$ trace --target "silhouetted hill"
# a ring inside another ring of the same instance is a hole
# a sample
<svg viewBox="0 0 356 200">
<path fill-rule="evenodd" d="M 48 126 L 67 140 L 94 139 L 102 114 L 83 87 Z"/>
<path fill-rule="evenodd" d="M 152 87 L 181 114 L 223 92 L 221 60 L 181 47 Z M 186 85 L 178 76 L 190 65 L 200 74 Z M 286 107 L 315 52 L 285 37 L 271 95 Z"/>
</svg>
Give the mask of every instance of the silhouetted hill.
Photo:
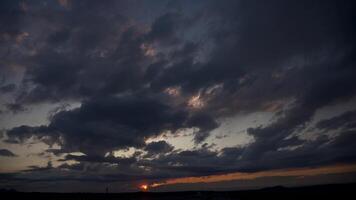
<svg viewBox="0 0 356 200">
<path fill-rule="evenodd" d="M 279 191 L 287 189 L 286 187 L 282 186 L 275 186 L 271 187 L 267 187 L 259 190 L 262 191 Z"/>
<path fill-rule="evenodd" d="M 356 188 L 356 183 L 352 183 L 350 184 L 343 184 L 323 185 L 302 187 L 288 188 L 281 186 L 266 188 L 258 190 L 232 191 L 224 191 L 220 192 L 214 191 L 198 191 L 176 192 L 148 192 L 126 193 L 112 193 L 108 194 L 100 193 L 29 193 L 17 192 L 13 190 L 0 190 L 0 191 L 6 191 L 0 195 L 3 197 L 9 197 L 4 199 L 14 198 L 18 199 L 49 200 L 151 200 L 155 199 L 160 200 L 196 200 L 200 199 L 205 200 L 212 200 L 217 199 L 224 200 L 235 199 L 239 200 L 258 199 L 264 200 L 286 199 L 330 199 L 354 199 Z"/>
<path fill-rule="evenodd" d="M 0 189 L 0 193 L 14 193 L 19 192 L 13 189 Z"/>
</svg>

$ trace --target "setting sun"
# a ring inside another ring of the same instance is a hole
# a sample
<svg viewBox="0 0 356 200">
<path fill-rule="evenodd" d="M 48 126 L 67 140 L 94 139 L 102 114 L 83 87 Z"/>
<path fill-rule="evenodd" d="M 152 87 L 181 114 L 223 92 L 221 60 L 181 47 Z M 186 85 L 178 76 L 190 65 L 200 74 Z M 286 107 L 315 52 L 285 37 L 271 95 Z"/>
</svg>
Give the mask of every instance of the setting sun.
<svg viewBox="0 0 356 200">
<path fill-rule="evenodd" d="M 148 185 L 146 184 L 144 184 L 140 186 L 140 189 L 143 191 L 147 191 L 148 189 Z"/>
</svg>

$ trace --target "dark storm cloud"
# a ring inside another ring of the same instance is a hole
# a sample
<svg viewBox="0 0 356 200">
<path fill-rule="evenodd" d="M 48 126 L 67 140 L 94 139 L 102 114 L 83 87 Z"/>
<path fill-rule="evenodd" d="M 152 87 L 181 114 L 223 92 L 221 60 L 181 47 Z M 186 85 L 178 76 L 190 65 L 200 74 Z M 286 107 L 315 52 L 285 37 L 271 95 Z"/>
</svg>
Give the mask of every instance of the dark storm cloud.
<svg viewBox="0 0 356 200">
<path fill-rule="evenodd" d="M 23 181 L 26 179 L 20 178 L 15 177 L 20 173 L 0 173 L 0 181 Z"/>
<path fill-rule="evenodd" d="M 36 85 L 30 92 L 26 91 L 19 97 L 19 101 L 27 102 L 60 101 L 64 99 L 82 99 L 83 97 L 94 96 L 100 94 L 110 94 L 137 87 L 141 74 L 140 62 L 144 60 L 143 54 L 140 48 L 139 39 L 134 35 L 136 34 L 134 28 L 123 30 L 127 23 L 124 19 L 103 18 L 94 16 L 88 16 L 96 19 L 95 24 L 90 24 L 89 28 L 84 26 L 89 19 L 85 18 L 81 21 L 77 22 L 79 27 L 74 24 L 73 27 L 77 27 L 80 32 L 69 33 L 70 40 L 66 42 L 58 42 L 62 46 L 57 46 L 48 42 L 48 46 L 44 47 L 39 54 L 30 59 L 36 64 L 29 67 L 26 73 L 26 83 Z M 83 41 L 83 34 L 90 34 L 93 36 L 88 36 L 88 41 Z M 52 39 L 63 33 L 55 33 L 55 36 L 48 36 Z M 110 27 L 115 30 L 108 31 L 106 27 Z M 121 33 L 123 38 L 117 40 Z M 65 49 L 60 51 L 57 49 Z M 117 24 L 110 24 L 114 22 Z"/>
<path fill-rule="evenodd" d="M 197 113 L 191 118 L 188 124 L 188 126 L 195 127 L 200 127 L 200 130 L 194 136 L 194 142 L 198 144 L 202 142 L 210 135 L 210 131 L 218 127 L 218 123 L 210 116 L 205 113 Z"/>
<path fill-rule="evenodd" d="M 14 113 L 16 113 L 21 112 L 26 110 L 26 109 L 22 104 L 16 103 L 8 103 L 10 104 L 6 104 L 5 106 L 7 109 L 8 110 Z"/>
<path fill-rule="evenodd" d="M 174 148 L 173 146 L 162 140 L 163 141 L 152 142 L 146 145 L 145 150 L 149 152 L 150 154 L 154 154 L 165 153 L 172 151 Z"/>
<path fill-rule="evenodd" d="M 128 17 L 122 15 L 114 9 L 122 10 L 128 2 L 109 1 L 104 4 L 90 1 L 86 2 L 72 2 L 70 8 L 65 10 L 49 5 L 51 12 L 39 7 L 35 15 L 29 15 L 25 16 L 34 21 L 40 20 L 43 25 L 42 29 L 52 30 L 38 33 L 38 29 L 32 29 L 24 30 L 35 40 L 37 35 L 41 35 L 41 45 L 31 46 L 31 51 L 35 50 L 36 54 L 25 57 L 27 68 L 23 82 L 27 86 L 17 98 L 17 102 L 26 104 L 46 102 L 56 102 L 66 99 L 82 100 L 84 98 L 89 98 L 99 95 L 106 95 L 142 89 L 152 82 L 153 77 L 147 80 L 148 72 L 147 67 L 155 62 L 152 58 L 146 57 L 144 47 L 156 42 L 165 46 L 171 43 L 174 55 L 165 55 L 158 58 L 159 69 L 165 68 L 168 60 L 179 59 L 188 55 L 192 45 L 186 45 L 184 49 L 188 54 L 182 54 L 180 50 L 174 49 L 186 43 L 175 33 L 188 27 L 186 18 L 177 13 L 168 13 L 158 17 L 154 21 L 149 30 L 145 27 L 132 23 Z M 35 25 L 29 23 L 30 27 Z"/>
<path fill-rule="evenodd" d="M 19 6 L 21 2 L 16 0 L 12 1 L 10 0 L 6 0 L 1 2 L 0 9 L 0 43 L 6 42 L 7 40 L 14 39 L 20 33 L 21 29 L 21 17 L 22 17 L 24 13 Z"/>
<path fill-rule="evenodd" d="M 67 169 L 77 171 L 81 171 L 86 170 L 85 164 L 83 163 L 81 163 L 70 165 L 66 163 L 63 163 L 65 164 L 60 164 L 62 165 L 58 166 L 58 168 L 63 169 Z M 91 171 L 90 168 L 89 171 Z"/>
<path fill-rule="evenodd" d="M 223 21 L 230 24 L 221 33 L 217 35 L 217 39 L 222 41 L 237 37 L 236 32 L 239 38 L 238 45 L 234 46 L 239 62 L 246 67 L 248 66 L 265 67 L 277 67 L 292 56 L 308 55 L 312 55 L 323 49 L 345 47 L 354 47 L 348 42 L 355 42 L 353 35 L 354 28 L 352 19 L 354 16 L 353 10 L 355 5 L 350 1 L 289 1 L 275 0 L 270 2 L 250 1 L 239 1 L 234 3 L 226 2 L 216 4 Z"/>
<path fill-rule="evenodd" d="M 49 139 L 45 137 L 49 134 L 48 129 L 46 126 L 31 127 L 30 126 L 22 125 L 23 126 L 16 127 L 12 129 L 7 132 L 9 138 L 5 141 L 9 143 L 22 143 L 33 136 L 35 136 L 40 139 L 44 139 L 45 142 L 49 144 L 53 144 L 55 141 L 59 139 L 59 135 L 56 133 L 52 133 Z"/>
<path fill-rule="evenodd" d="M 47 166 L 43 167 L 34 165 L 28 166 L 29 169 L 23 170 L 23 172 L 37 172 L 48 171 L 54 169 L 51 161 L 48 161 Z"/>
<path fill-rule="evenodd" d="M 267 2 L 241 1 L 234 7 L 229 4 L 220 5 L 224 8 L 231 8 L 223 13 L 225 22 L 234 24 L 223 29 L 215 38 L 223 44 L 225 40 L 231 42 L 220 47 L 225 50 L 230 48 L 236 57 L 227 63 L 238 68 L 246 74 L 257 75 L 257 79 L 247 86 L 247 92 L 244 87 L 236 87 L 237 92 L 224 93 L 226 98 L 232 97 L 249 101 L 246 106 L 250 108 L 251 102 L 255 104 L 253 109 L 258 109 L 260 104 L 269 100 L 291 97 L 296 99 L 293 108 L 289 110 L 276 122 L 266 127 L 251 129 L 247 132 L 254 137 L 255 142 L 246 148 L 242 155 L 243 159 L 263 160 L 269 157 L 270 153 L 285 147 L 301 145 L 305 142 L 295 137 L 286 139 L 289 135 L 309 121 L 317 109 L 327 105 L 349 99 L 355 94 L 356 88 L 352 83 L 356 73 L 355 69 L 354 48 L 355 42 L 352 36 L 354 32 L 352 19 L 354 4 L 350 7 L 343 2 L 339 3 L 331 2 L 321 2 L 317 4 L 305 2 L 291 2 L 279 1 Z M 294 66 L 292 60 L 297 57 L 303 62 L 295 68 L 288 69 L 284 68 L 289 65 Z M 341 50 L 344 54 L 339 57 L 334 50 Z M 224 77 L 224 87 L 228 86 L 228 78 Z M 320 55 L 322 50 L 326 51 L 325 57 Z M 276 78 L 272 78 L 276 72 L 280 73 Z M 228 72 L 221 68 L 224 75 Z M 224 58 L 229 58 L 229 54 L 225 54 Z M 235 12 L 234 8 L 242 12 Z M 297 165 L 298 161 L 291 164 Z M 287 155 L 293 155 L 289 151 Z M 271 78 L 264 78 L 269 75 Z M 260 82 L 261 77 L 264 82 Z"/>
<path fill-rule="evenodd" d="M 167 13 L 167 14 L 160 16 L 152 25 L 150 33 L 146 36 L 149 41 L 154 41 L 165 42 L 169 41 L 174 42 L 178 42 L 176 37 L 174 36 L 177 32 L 178 27 L 179 23 L 182 20 L 179 20 L 180 15 L 176 13 Z"/>
<path fill-rule="evenodd" d="M 168 173 L 170 177 L 179 176 L 195 175 L 212 174 L 220 171 L 225 168 L 221 165 L 221 160 L 219 160 L 217 156 L 217 152 L 204 149 L 200 149 L 196 150 L 192 150 L 178 151 L 172 152 L 167 155 L 163 155 L 156 159 L 153 160 L 148 164 L 153 166 L 155 170 L 159 170 L 161 174 Z M 174 174 L 171 173 L 174 172 Z"/>
<path fill-rule="evenodd" d="M 322 136 L 315 141 L 306 142 L 300 147 L 293 150 L 266 151 L 264 157 L 257 161 L 253 158 L 248 164 L 255 167 L 256 170 L 267 169 L 295 167 L 316 166 L 325 165 L 335 163 L 341 163 L 354 162 L 356 157 L 355 151 L 351 148 L 354 144 L 355 131 L 344 131 L 340 135 L 334 139 L 328 139 Z M 280 161 L 278 164 L 274 162 L 275 159 Z"/>
<path fill-rule="evenodd" d="M 11 157 L 16 157 L 16 155 L 10 151 L 6 149 L 0 149 L 0 156 Z"/>
<path fill-rule="evenodd" d="M 218 152 L 206 149 L 202 149 L 189 151 L 173 152 L 168 155 L 162 156 L 149 162 L 155 168 L 160 169 L 162 174 L 166 170 L 174 172 L 176 176 L 188 176 L 192 175 L 196 176 L 232 172 L 252 172 L 275 169 L 279 169 L 299 167 L 315 167 L 323 165 L 328 165 L 336 163 L 343 163 L 354 162 L 356 158 L 356 154 L 353 149 L 354 143 L 355 131 L 346 131 L 341 133 L 338 137 L 332 139 L 322 136 L 313 141 L 307 141 L 299 142 L 300 146 L 294 149 L 292 148 L 273 150 L 267 142 L 267 147 L 257 143 L 264 150 L 263 155 L 256 153 L 253 158 L 250 153 L 258 147 L 251 146 L 243 147 L 233 147 L 225 148 Z M 286 140 L 286 143 L 292 146 L 294 144 Z"/>
<path fill-rule="evenodd" d="M 108 152 L 117 149 L 123 149 L 129 147 L 134 147 L 141 148 L 145 146 L 144 140 L 147 137 L 158 135 L 167 130 L 174 132 L 181 128 L 197 127 L 202 131 L 207 131 L 216 127 L 207 122 L 215 122 L 209 116 L 201 115 L 188 115 L 188 112 L 180 108 L 174 108 L 154 99 L 139 95 L 135 96 L 130 96 L 98 98 L 83 103 L 81 107 L 70 111 L 62 111 L 56 114 L 50 119 L 51 123 L 47 126 L 32 127 L 26 126 L 15 127 L 7 132 L 7 136 L 13 140 L 23 140 L 35 136 L 39 139 L 52 144 L 56 142 L 61 145 L 62 149 L 68 152 L 80 151 L 89 155 L 94 154 L 103 155 Z"/>
<path fill-rule="evenodd" d="M 21 9 L 19 2 L 12 1 L 1 7 L 0 22 L 5 22 L 0 27 L 0 42 L 6 44 L 0 50 L 5 53 L 6 60 L 24 65 L 24 78 L 19 85 L 1 84 L 0 92 L 14 97 L 15 101 L 3 105 L 15 113 L 23 111 L 28 105 L 69 100 L 81 102 L 81 107 L 57 112 L 50 117 L 48 126 L 18 126 L 6 131 L 7 141 L 21 143 L 34 136 L 48 144 L 60 144 L 61 150 L 47 150 L 56 155 L 65 155 L 61 162 L 78 161 L 75 165 L 63 164 L 56 169 L 99 171 L 111 163 L 129 175 L 119 176 L 121 180 L 135 180 L 200 175 L 237 171 L 252 171 L 321 165 L 355 161 L 355 131 L 355 110 L 316 123 L 314 140 L 302 139 L 299 134 L 310 124 L 317 110 L 349 100 L 356 95 L 355 24 L 355 3 L 351 1 L 291 1 L 275 0 L 266 2 L 253 0 L 249 1 L 200 1 L 194 5 L 198 10 L 190 8 L 191 2 L 183 2 L 184 12 L 177 9 L 155 13 L 154 17 L 141 15 L 125 1 L 108 1 L 102 4 L 95 1 L 71 1 L 67 6 L 61 6 L 57 3 L 39 4 L 28 4 L 26 9 Z M 261 111 L 274 112 L 275 120 L 264 126 L 247 129 L 247 133 L 254 138 L 252 143 L 242 147 L 228 147 L 217 150 L 206 145 L 196 148 L 210 136 L 210 132 L 219 126 L 218 120 L 239 113 L 248 113 Z M 164 141 L 145 143 L 146 139 L 160 134 L 165 131 L 175 132 L 186 128 L 199 128 L 194 134 L 195 149 L 179 150 Z M 134 147 L 146 152 L 136 154 L 128 158 L 116 158 L 111 154 L 105 157 L 107 152 Z M 188 104 L 195 94 L 199 96 L 202 106 L 197 109 Z M 88 176 L 62 180 L 92 180 L 111 181 L 105 178 Z M 179 88 L 176 96 L 166 94 L 167 89 Z M 318 131 L 324 132 L 339 130 L 333 137 L 328 137 Z M 15 38 L 24 31 L 28 34 L 25 40 Z M 79 156 L 65 154 L 78 151 L 87 155 Z M 133 20 L 145 18 L 147 24 Z M 32 171 L 41 171 L 42 167 L 32 167 Z"/>
<path fill-rule="evenodd" d="M 4 85 L 0 87 L 0 92 L 4 94 L 7 93 L 13 92 L 16 88 L 16 85 L 14 84 L 6 84 L 8 85 Z"/>
<path fill-rule="evenodd" d="M 264 128 L 249 129 L 248 133 L 255 137 L 255 141 L 249 148 L 247 156 L 258 158 L 260 156 L 264 156 L 267 152 L 276 150 L 283 147 L 300 145 L 304 142 L 295 137 L 285 139 L 294 132 L 300 130 L 310 121 L 316 110 L 332 103 L 336 103 L 351 98 L 355 93 L 356 89 L 351 82 L 355 73 L 352 63 L 339 63 L 334 66 L 325 63 L 330 71 L 334 71 L 333 75 L 321 75 L 321 78 L 315 78 L 314 83 L 310 86 L 304 86 L 305 92 L 299 95 L 294 107 L 290 110 L 286 112 L 284 117 L 282 117 L 276 122 Z M 339 78 L 338 76 L 342 76 L 344 78 Z M 342 65 L 345 64 L 346 67 Z"/>
<path fill-rule="evenodd" d="M 318 122 L 316 126 L 319 129 L 326 130 L 326 131 L 330 130 L 334 130 L 339 128 L 348 129 L 355 128 L 356 126 L 356 111 L 350 111 L 341 115 L 328 119 L 321 121 Z"/>
</svg>

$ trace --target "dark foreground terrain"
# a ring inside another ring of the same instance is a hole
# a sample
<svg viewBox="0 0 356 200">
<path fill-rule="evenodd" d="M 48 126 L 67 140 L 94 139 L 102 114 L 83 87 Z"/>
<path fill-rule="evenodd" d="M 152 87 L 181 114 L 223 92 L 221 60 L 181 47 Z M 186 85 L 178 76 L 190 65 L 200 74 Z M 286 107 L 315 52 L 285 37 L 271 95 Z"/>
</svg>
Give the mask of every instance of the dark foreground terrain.
<svg viewBox="0 0 356 200">
<path fill-rule="evenodd" d="M 97 193 L 26 193 L 2 190 L 0 194 L 1 199 L 17 199 L 38 200 L 42 199 L 51 200 L 127 200 L 149 200 L 153 199 L 164 200 L 174 200 L 213 199 L 225 200 L 232 199 L 267 199 L 265 200 L 273 199 L 301 199 L 305 200 L 309 199 L 313 199 L 317 200 L 322 199 L 338 199 L 342 200 L 347 199 L 356 199 L 356 183 L 350 184 L 341 184 L 329 185 L 313 186 L 293 188 L 275 187 L 257 190 L 235 191 L 228 191 L 218 192 L 208 191 L 168 192 L 163 192 L 159 193 L 149 192 L 125 193 L 113 193 L 109 194 Z"/>
</svg>

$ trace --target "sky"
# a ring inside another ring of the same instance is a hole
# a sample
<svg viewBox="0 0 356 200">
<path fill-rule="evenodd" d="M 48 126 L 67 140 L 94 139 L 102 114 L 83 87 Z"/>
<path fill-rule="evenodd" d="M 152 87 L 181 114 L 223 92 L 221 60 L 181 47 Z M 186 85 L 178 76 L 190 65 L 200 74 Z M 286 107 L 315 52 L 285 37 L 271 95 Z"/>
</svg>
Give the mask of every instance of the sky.
<svg viewBox="0 0 356 200">
<path fill-rule="evenodd" d="M 134 192 L 146 187 L 151 191 L 216 190 L 233 190 L 268 187 L 277 185 L 292 186 L 356 182 L 356 73 L 355 2 L 346 0 L 270 0 L 240 0 L 236 1 L 220 0 L 108 0 L 104 1 L 84 0 L 1 0 L 0 5 L 0 188 L 12 188 L 20 191 L 59 192 L 106 192 Z"/>
</svg>

